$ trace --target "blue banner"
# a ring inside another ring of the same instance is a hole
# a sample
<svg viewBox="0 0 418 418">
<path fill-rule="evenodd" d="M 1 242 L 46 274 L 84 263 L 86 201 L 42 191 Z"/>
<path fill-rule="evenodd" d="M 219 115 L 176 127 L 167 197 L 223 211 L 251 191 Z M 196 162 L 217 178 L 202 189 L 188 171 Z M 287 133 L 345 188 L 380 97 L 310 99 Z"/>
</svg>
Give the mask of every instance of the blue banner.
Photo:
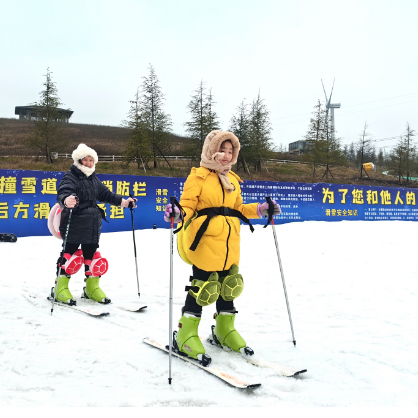
<svg viewBox="0 0 418 418">
<path fill-rule="evenodd" d="M 313 220 L 322 221 L 365 220 L 395 220 L 418 221 L 418 210 L 416 206 L 416 189 L 318 183 L 314 184 L 306 183 L 274 182 L 266 181 L 246 181 L 241 186 L 244 203 L 265 202 L 265 196 L 270 196 L 279 203 L 283 213 L 275 218 L 275 224 Z M 13 233 L 20 237 L 49 235 L 47 220 L 50 209 L 56 202 L 57 189 L 64 173 L 20 170 L 0 170 L 0 232 Z M 175 196 L 179 201 L 186 178 L 98 174 L 99 179 L 113 192 L 126 196 L 133 194 L 138 200 L 138 207 L 134 213 L 135 229 L 170 228 L 162 218 L 170 196 Z M 105 211 L 110 224 L 103 223 L 102 232 L 128 231 L 132 229 L 130 210 L 104 204 L 99 204 Z M 250 220 L 254 224 L 265 224 L 265 219 Z"/>
</svg>

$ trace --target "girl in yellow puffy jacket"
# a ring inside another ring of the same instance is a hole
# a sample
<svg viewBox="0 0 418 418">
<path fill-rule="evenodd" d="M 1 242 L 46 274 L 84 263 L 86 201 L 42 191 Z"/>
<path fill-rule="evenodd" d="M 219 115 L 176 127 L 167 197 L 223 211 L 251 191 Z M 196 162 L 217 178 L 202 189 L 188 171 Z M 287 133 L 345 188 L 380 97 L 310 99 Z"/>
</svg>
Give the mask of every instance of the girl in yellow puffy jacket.
<svg viewBox="0 0 418 418">
<path fill-rule="evenodd" d="M 192 265 L 193 274 L 190 278 L 190 286 L 185 286 L 188 292 L 179 325 L 179 331 L 175 332 L 174 349 L 206 365 L 211 362 L 198 336 L 198 327 L 201 319 L 202 307 L 216 302 L 215 326 L 212 326 L 212 343 L 221 346 L 226 346 L 235 351 L 251 354 L 252 352 L 234 326 L 236 311 L 233 300 L 240 295 L 244 287 L 243 279 L 238 270 L 240 255 L 240 219 L 251 226 L 249 219 L 261 217 L 267 213 L 267 202 L 261 205 L 257 203 L 243 204 L 240 185 L 242 181 L 230 168 L 237 162 L 240 146 L 238 138 L 230 132 L 212 131 L 205 139 L 199 168 L 193 168 L 185 183 L 179 205 L 184 209 L 184 213 L 169 204 L 164 217 L 166 221 L 170 221 L 170 215 L 174 210 L 174 222 L 183 221 L 183 227 L 177 236 L 178 251 L 182 259 L 187 263 Z M 274 201 L 275 214 L 279 213 L 279 208 Z"/>
</svg>

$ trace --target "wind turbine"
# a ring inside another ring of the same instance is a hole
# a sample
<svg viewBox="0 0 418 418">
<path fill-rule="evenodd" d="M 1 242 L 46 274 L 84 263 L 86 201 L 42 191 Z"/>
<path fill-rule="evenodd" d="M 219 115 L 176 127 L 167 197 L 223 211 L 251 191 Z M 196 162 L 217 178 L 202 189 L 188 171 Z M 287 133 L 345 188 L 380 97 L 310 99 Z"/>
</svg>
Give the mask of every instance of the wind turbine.
<svg viewBox="0 0 418 418">
<path fill-rule="evenodd" d="M 332 96 L 335 79 L 334 79 L 329 99 L 327 97 L 324 85 L 322 79 L 321 80 L 325 96 L 326 110 L 326 115 L 328 118 L 328 113 L 330 109 L 331 111 L 331 116 L 332 136 L 334 141 L 335 139 L 335 126 L 334 109 L 342 107 L 340 103 L 331 103 L 331 98 Z"/>
</svg>

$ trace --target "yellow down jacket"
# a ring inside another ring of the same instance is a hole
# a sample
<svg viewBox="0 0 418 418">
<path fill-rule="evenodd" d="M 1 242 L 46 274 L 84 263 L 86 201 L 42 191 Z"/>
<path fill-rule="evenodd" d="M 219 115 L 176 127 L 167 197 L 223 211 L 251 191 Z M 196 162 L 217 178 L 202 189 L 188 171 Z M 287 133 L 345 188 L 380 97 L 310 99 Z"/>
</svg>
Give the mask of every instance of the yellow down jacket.
<svg viewBox="0 0 418 418">
<path fill-rule="evenodd" d="M 184 227 L 178 234 L 177 242 L 179 254 L 184 261 L 206 271 L 218 271 L 229 270 L 233 263 L 239 265 L 240 255 L 240 219 L 233 216 L 216 216 L 211 219 L 208 227 L 201 239 L 195 251 L 189 250 L 200 227 L 207 217 L 205 215 L 197 217 L 197 212 L 203 209 L 222 206 L 240 211 L 247 218 L 258 218 L 257 211 L 257 203 L 243 204 L 240 185 L 241 178 L 230 170 L 228 176 L 235 189 L 232 193 L 227 193 L 222 186 L 217 173 L 206 168 L 205 167 L 193 168 L 184 185 L 183 192 L 179 203 L 186 212 Z"/>
</svg>

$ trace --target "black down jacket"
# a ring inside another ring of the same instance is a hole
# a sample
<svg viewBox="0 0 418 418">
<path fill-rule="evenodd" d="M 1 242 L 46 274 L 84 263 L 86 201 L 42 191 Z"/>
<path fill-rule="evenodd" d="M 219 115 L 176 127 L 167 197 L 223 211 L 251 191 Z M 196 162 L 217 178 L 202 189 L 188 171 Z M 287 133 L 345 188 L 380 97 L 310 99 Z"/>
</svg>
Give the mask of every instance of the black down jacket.
<svg viewBox="0 0 418 418">
<path fill-rule="evenodd" d="M 102 184 L 95 173 L 88 177 L 83 173 L 73 164 L 69 171 L 65 174 L 60 183 L 57 194 L 57 202 L 63 207 L 65 198 L 71 195 L 76 195 L 79 199 L 79 206 L 73 209 L 69 229 L 67 242 L 75 244 L 98 244 L 102 225 L 102 213 L 97 205 L 97 201 L 117 206 L 121 206 L 122 196 L 111 192 L 106 186 Z M 65 208 L 61 215 L 60 232 L 62 237 L 65 238 L 66 229 L 70 212 L 70 209 Z"/>
</svg>

